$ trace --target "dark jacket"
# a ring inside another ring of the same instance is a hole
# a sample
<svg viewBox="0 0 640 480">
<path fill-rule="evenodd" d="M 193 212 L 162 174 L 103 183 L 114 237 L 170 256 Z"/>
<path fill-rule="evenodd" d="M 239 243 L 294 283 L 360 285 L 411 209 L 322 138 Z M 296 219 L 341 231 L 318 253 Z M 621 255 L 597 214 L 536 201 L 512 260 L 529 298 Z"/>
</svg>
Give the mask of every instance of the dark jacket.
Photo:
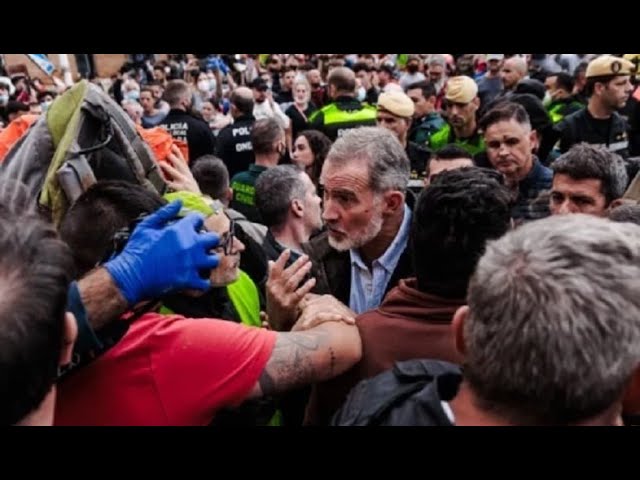
<svg viewBox="0 0 640 480">
<path fill-rule="evenodd" d="M 182 110 L 176 109 L 172 109 L 162 121 L 157 125 L 168 131 L 174 139 L 180 140 L 187 143 L 189 155 L 189 162 L 192 163 L 198 158 L 204 155 L 213 154 L 216 146 L 216 140 L 209 127 L 206 122 L 191 115 Z"/>
<path fill-rule="evenodd" d="M 629 145 L 627 132 L 628 126 L 624 118 L 615 111 L 609 119 L 597 119 L 593 117 L 587 107 L 566 117 L 553 128 L 559 133 L 560 139 L 559 148 L 561 153 L 566 152 L 573 145 L 580 142 L 605 146 L 611 151 L 620 155 L 624 158 L 629 157 Z"/>
<path fill-rule="evenodd" d="M 442 406 L 442 402 L 449 402 L 457 395 L 463 375 L 457 366 L 444 362 L 432 360 L 412 360 L 398 363 L 391 369 L 373 378 L 362 382 L 352 391 L 344 405 L 332 420 L 331 425 L 338 426 L 363 426 L 367 425 L 388 426 L 453 426 Z"/>
<path fill-rule="evenodd" d="M 337 251 L 328 244 L 328 232 L 323 232 L 302 245 L 303 250 L 310 258 L 313 264 L 311 274 L 317 279 L 313 292 L 320 294 L 331 294 L 345 304 L 349 305 L 351 281 L 351 263 L 349 251 Z M 386 287 L 385 294 L 399 283 L 400 279 L 414 276 L 414 270 L 411 259 L 409 242 L 398 262 L 397 266 Z"/>
<path fill-rule="evenodd" d="M 238 173 L 248 170 L 250 165 L 255 161 L 250 135 L 256 118 L 252 115 L 245 115 L 235 119 L 234 123 L 223 128 L 218 134 L 215 155 L 222 159 L 226 166 L 229 172 L 229 179 Z"/>
</svg>

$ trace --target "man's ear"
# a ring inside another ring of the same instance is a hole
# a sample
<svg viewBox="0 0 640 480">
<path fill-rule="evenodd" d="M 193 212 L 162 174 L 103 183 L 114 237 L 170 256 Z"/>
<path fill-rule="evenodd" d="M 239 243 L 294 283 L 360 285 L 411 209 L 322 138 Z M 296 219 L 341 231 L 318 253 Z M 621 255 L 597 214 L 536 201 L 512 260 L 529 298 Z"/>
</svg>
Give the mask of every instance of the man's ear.
<svg viewBox="0 0 640 480">
<path fill-rule="evenodd" d="M 67 365 L 71 363 L 73 351 L 73 348 L 78 332 L 77 324 L 75 316 L 71 312 L 66 312 L 64 320 L 63 337 L 61 340 L 62 346 L 59 364 L 61 366 Z"/>
<path fill-rule="evenodd" d="M 300 218 L 304 217 L 304 207 L 303 203 L 300 199 L 294 198 L 291 203 L 290 206 L 291 211 L 292 211 L 295 216 Z"/>
<path fill-rule="evenodd" d="M 466 347 L 464 337 L 464 323 L 468 317 L 469 311 L 469 307 L 466 305 L 462 305 L 464 306 L 459 307 L 455 313 L 452 322 L 452 328 L 456 350 L 464 357 L 466 353 Z"/>
<path fill-rule="evenodd" d="M 536 152 L 539 147 L 539 138 L 538 133 L 537 131 L 532 129 L 529 135 L 530 137 L 531 148 L 532 152 Z"/>
<path fill-rule="evenodd" d="M 623 205 L 635 205 L 638 203 L 634 200 L 632 200 L 621 198 L 619 198 L 614 200 L 608 205 L 607 210 L 610 211 Z"/>
<path fill-rule="evenodd" d="M 392 213 L 400 209 L 404 208 L 405 199 L 405 195 L 401 192 L 396 190 L 390 190 L 384 194 L 383 199 L 383 213 Z"/>
<path fill-rule="evenodd" d="M 233 198 L 233 190 L 230 186 L 227 190 L 225 199 L 220 199 L 224 202 L 226 199 L 227 205 L 230 203 Z"/>
</svg>

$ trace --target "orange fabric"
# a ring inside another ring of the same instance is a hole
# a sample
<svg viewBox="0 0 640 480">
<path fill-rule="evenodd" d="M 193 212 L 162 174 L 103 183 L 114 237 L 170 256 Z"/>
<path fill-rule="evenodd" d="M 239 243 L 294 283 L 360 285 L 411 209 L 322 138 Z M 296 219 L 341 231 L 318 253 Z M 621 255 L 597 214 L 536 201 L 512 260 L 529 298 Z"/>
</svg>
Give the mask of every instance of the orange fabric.
<svg viewBox="0 0 640 480">
<path fill-rule="evenodd" d="M 189 155 L 186 142 L 174 139 L 168 131 L 160 127 L 155 127 L 146 129 L 139 125 L 135 125 L 137 130 L 145 142 L 149 145 L 158 161 L 167 161 L 167 157 L 171 150 L 171 147 L 174 143 L 180 150 L 188 164 Z"/>
<path fill-rule="evenodd" d="M 38 115 L 26 114 L 13 120 L 5 129 L 0 132 L 0 162 L 1 164 L 10 149 L 25 133 L 29 128 L 39 117 Z"/>
</svg>

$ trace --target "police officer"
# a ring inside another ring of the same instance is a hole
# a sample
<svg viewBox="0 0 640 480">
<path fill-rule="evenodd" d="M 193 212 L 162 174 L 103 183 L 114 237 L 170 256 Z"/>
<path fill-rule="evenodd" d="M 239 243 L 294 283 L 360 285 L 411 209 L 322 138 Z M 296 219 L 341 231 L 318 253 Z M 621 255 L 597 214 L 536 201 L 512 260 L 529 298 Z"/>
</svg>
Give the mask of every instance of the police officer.
<svg viewBox="0 0 640 480">
<path fill-rule="evenodd" d="M 430 149 L 412 142 L 408 141 L 408 134 L 412 121 L 412 117 L 415 112 L 415 107 L 413 102 L 409 96 L 400 91 L 392 90 L 393 91 L 381 93 L 378 99 L 377 112 L 377 126 L 388 129 L 393 132 L 405 149 L 411 165 L 411 175 L 409 185 L 410 188 L 419 190 L 423 187 L 426 168 L 431 154 Z"/>
<path fill-rule="evenodd" d="M 331 71 L 327 79 L 329 96 L 334 101 L 315 112 L 309 117 L 310 127 L 325 133 L 333 142 L 348 129 L 364 126 L 374 126 L 376 122 L 376 111 L 375 107 L 362 103 L 355 98 L 356 77 L 353 71 L 345 67 L 337 67 Z"/>
<path fill-rule="evenodd" d="M 456 144 L 475 157 L 486 151 L 483 137 L 478 131 L 478 125 L 476 119 L 476 113 L 481 104 L 477 95 L 478 87 L 474 80 L 465 76 L 458 76 L 449 78 L 445 95 L 447 118 L 447 124 L 430 137 L 429 145 L 431 149 L 435 151 L 449 144 Z"/>
<path fill-rule="evenodd" d="M 253 114 L 254 100 L 252 90 L 246 87 L 238 87 L 232 93 L 230 100 L 230 113 L 235 121 L 221 130 L 217 138 L 216 155 L 223 160 L 228 169 L 230 178 L 236 174 L 247 170 L 254 161 L 254 154 L 251 139 L 251 134 L 255 121 Z"/>
<path fill-rule="evenodd" d="M 197 118 L 191 114 L 192 102 L 192 94 L 187 83 L 181 80 L 173 80 L 168 83 L 164 96 L 170 107 L 169 114 L 157 125 L 168 131 L 174 139 L 186 145 L 188 153 L 187 157 L 191 163 L 201 156 L 213 153 L 216 141 L 207 123 L 202 118 Z"/>
<path fill-rule="evenodd" d="M 627 130 L 627 123 L 617 110 L 625 106 L 632 91 L 630 76 L 634 71 L 635 65 L 626 59 L 608 55 L 603 55 L 591 61 L 587 67 L 585 93 L 589 98 L 587 107 L 568 116 L 554 127 L 559 135 L 559 149 L 561 153 L 566 152 L 572 145 L 581 142 L 606 146 L 608 150 L 618 154 L 625 158 L 629 156 L 629 144 Z"/>
</svg>

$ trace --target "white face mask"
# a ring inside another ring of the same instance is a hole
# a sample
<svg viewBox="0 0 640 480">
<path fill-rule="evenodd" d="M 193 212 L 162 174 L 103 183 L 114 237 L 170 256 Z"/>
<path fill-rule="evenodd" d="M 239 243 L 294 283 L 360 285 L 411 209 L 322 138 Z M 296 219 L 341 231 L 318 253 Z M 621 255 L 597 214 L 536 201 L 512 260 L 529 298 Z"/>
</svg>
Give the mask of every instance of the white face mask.
<svg viewBox="0 0 640 480">
<path fill-rule="evenodd" d="M 198 88 L 201 92 L 205 92 L 205 93 L 209 91 L 209 80 L 199 80 L 197 84 Z"/>
<path fill-rule="evenodd" d="M 549 91 L 547 90 L 545 93 L 545 95 L 543 100 L 543 104 L 546 108 L 547 107 L 552 103 L 553 99 Z"/>
<path fill-rule="evenodd" d="M 130 100 L 134 100 L 136 101 L 139 99 L 140 93 L 138 90 L 131 90 L 126 93 L 125 97 Z"/>
<path fill-rule="evenodd" d="M 358 88 L 357 93 L 357 99 L 362 102 L 363 101 L 366 99 L 366 89 L 362 86 Z"/>
<path fill-rule="evenodd" d="M 5 94 L 1 94 L 3 95 L 0 95 L 0 105 L 5 105 L 7 104 L 9 99 L 9 95 Z"/>
</svg>

